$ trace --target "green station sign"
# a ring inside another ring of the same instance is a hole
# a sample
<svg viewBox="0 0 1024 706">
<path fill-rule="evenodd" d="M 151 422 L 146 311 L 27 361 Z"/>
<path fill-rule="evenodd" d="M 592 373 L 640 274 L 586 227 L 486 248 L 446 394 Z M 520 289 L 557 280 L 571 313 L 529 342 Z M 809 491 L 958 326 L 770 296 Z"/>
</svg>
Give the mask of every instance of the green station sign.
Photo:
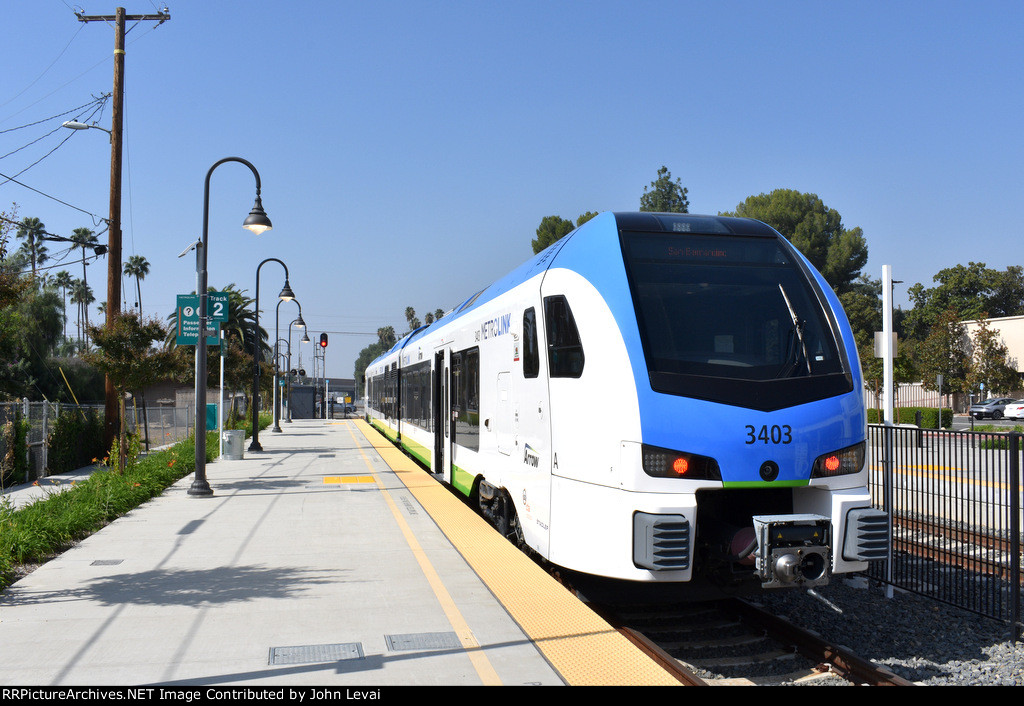
<svg viewBox="0 0 1024 706">
<path fill-rule="evenodd" d="M 179 295 L 177 297 L 177 320 L 176 341 L 178 345 L 197 345 L 200 333 L 199 296 L 195 294 Z M 225 292 L 210 292 L 207 296 L 207 346 L 220 346 L 220 337 L 219 324 L 228 321 L 228 308 L 229 294 Z"/>
</svg>

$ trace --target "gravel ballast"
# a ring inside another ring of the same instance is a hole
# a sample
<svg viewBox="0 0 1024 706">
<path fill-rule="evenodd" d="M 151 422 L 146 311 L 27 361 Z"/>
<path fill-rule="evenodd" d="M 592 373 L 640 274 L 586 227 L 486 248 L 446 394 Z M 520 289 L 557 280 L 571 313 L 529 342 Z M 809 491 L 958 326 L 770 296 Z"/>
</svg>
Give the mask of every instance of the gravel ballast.
<svg viewBox="0 0 1024 706">
<path fill-rule="evenodd" d="M 906 679 L 922 685 L 953 685 L 1024 686 L 1024 642 L 1013 643 L 1012 629 L 1009 625 L 919 595 L 894 589 L 888 598 L 885 588 L 862 578 L 836 580 L 815 591 L 840 611 L 804 591 L 788 590 L 767 592 L 756 600 L 768 610 L 843 646 Z"/>
</svg>

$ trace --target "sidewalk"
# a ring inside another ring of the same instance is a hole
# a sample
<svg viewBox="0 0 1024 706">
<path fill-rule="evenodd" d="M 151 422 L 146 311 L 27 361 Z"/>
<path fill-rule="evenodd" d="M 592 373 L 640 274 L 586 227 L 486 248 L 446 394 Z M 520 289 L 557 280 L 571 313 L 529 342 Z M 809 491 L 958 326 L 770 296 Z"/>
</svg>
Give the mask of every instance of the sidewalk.
<svg viewBox="0 0 1024 706">
<path fill-rule="evenodd" d="M 20 508 L 44 497 L 49 493 L 56 492 L 72 487 L 74 483 L 87 477 L 98 468 L 99 463 L 76 470 L 50 476 L 40 480 L 5 488 L 0 495 L 0 502 L 5 498 L 9 499 L 14 508 Z"/>
<path fill-rule="evenodd" d="M 7 685 L 401 685 L 564 684 L 563 680 L 438 528 L 352 421 L 303 420 L 287 425 L 284 433 L 261 432 L 262 453 L 245 452 L 244 460 L 220 460 L 206 466 L 213 497 L 188 496 L 192 475 L 0 592 L 0 683 Z M 46 481 L 10 490 L 18 504 L 47 491 Z M 91 468 L 59 476 L 62 485 L 87 474 Z"/>
</svg>

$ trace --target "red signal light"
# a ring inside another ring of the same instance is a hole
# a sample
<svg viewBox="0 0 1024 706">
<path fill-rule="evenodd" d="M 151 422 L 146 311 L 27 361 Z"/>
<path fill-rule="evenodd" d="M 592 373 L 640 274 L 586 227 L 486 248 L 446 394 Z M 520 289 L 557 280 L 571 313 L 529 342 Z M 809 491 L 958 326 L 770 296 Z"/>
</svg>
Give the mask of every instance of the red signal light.
<svg viewBox="0 0 1024 706">
<path fill-rule="evenodd" d="M 320 333 L 320 339 L 319 344 L 322 348 L 326 348 L 328 345 L 328 335 L 325 333 Z"/>
</svg>

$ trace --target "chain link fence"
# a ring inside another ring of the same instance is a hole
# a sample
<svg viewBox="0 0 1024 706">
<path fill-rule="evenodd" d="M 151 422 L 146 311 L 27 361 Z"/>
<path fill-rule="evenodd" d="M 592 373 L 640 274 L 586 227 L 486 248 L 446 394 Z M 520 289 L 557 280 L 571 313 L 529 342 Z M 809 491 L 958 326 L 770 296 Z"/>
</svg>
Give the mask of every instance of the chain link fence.
<svg viewBox="0 0 1024 706">
<path fill-rule="evenodd" d="M 28 426 L 25 454 L 28 466 L 28 480 L 37 480 L 47 476 L 49 467 L 48 457 L 50 432 L 56 419 L 62 414 L 95 413 L 102 420 L 106 414 L 103 405 L 74 405 L 65 403 L 35 402 L 24 400 L 20 402 L 0 403 L 0 426 L 19 420 L 27 420 Z M 189 436 L 194 430 L 195 421 L 193 408 L 188 407 L 156 406 L 144 408 L 129 404 L 125 411 L 126 428 L 130 434 L 140 433 L 142 449 L 153 449 L 175 443 Z M 6 438 L 0 434 L 0 458 L 5 458 L 8 452 Z"/>
</svg>

